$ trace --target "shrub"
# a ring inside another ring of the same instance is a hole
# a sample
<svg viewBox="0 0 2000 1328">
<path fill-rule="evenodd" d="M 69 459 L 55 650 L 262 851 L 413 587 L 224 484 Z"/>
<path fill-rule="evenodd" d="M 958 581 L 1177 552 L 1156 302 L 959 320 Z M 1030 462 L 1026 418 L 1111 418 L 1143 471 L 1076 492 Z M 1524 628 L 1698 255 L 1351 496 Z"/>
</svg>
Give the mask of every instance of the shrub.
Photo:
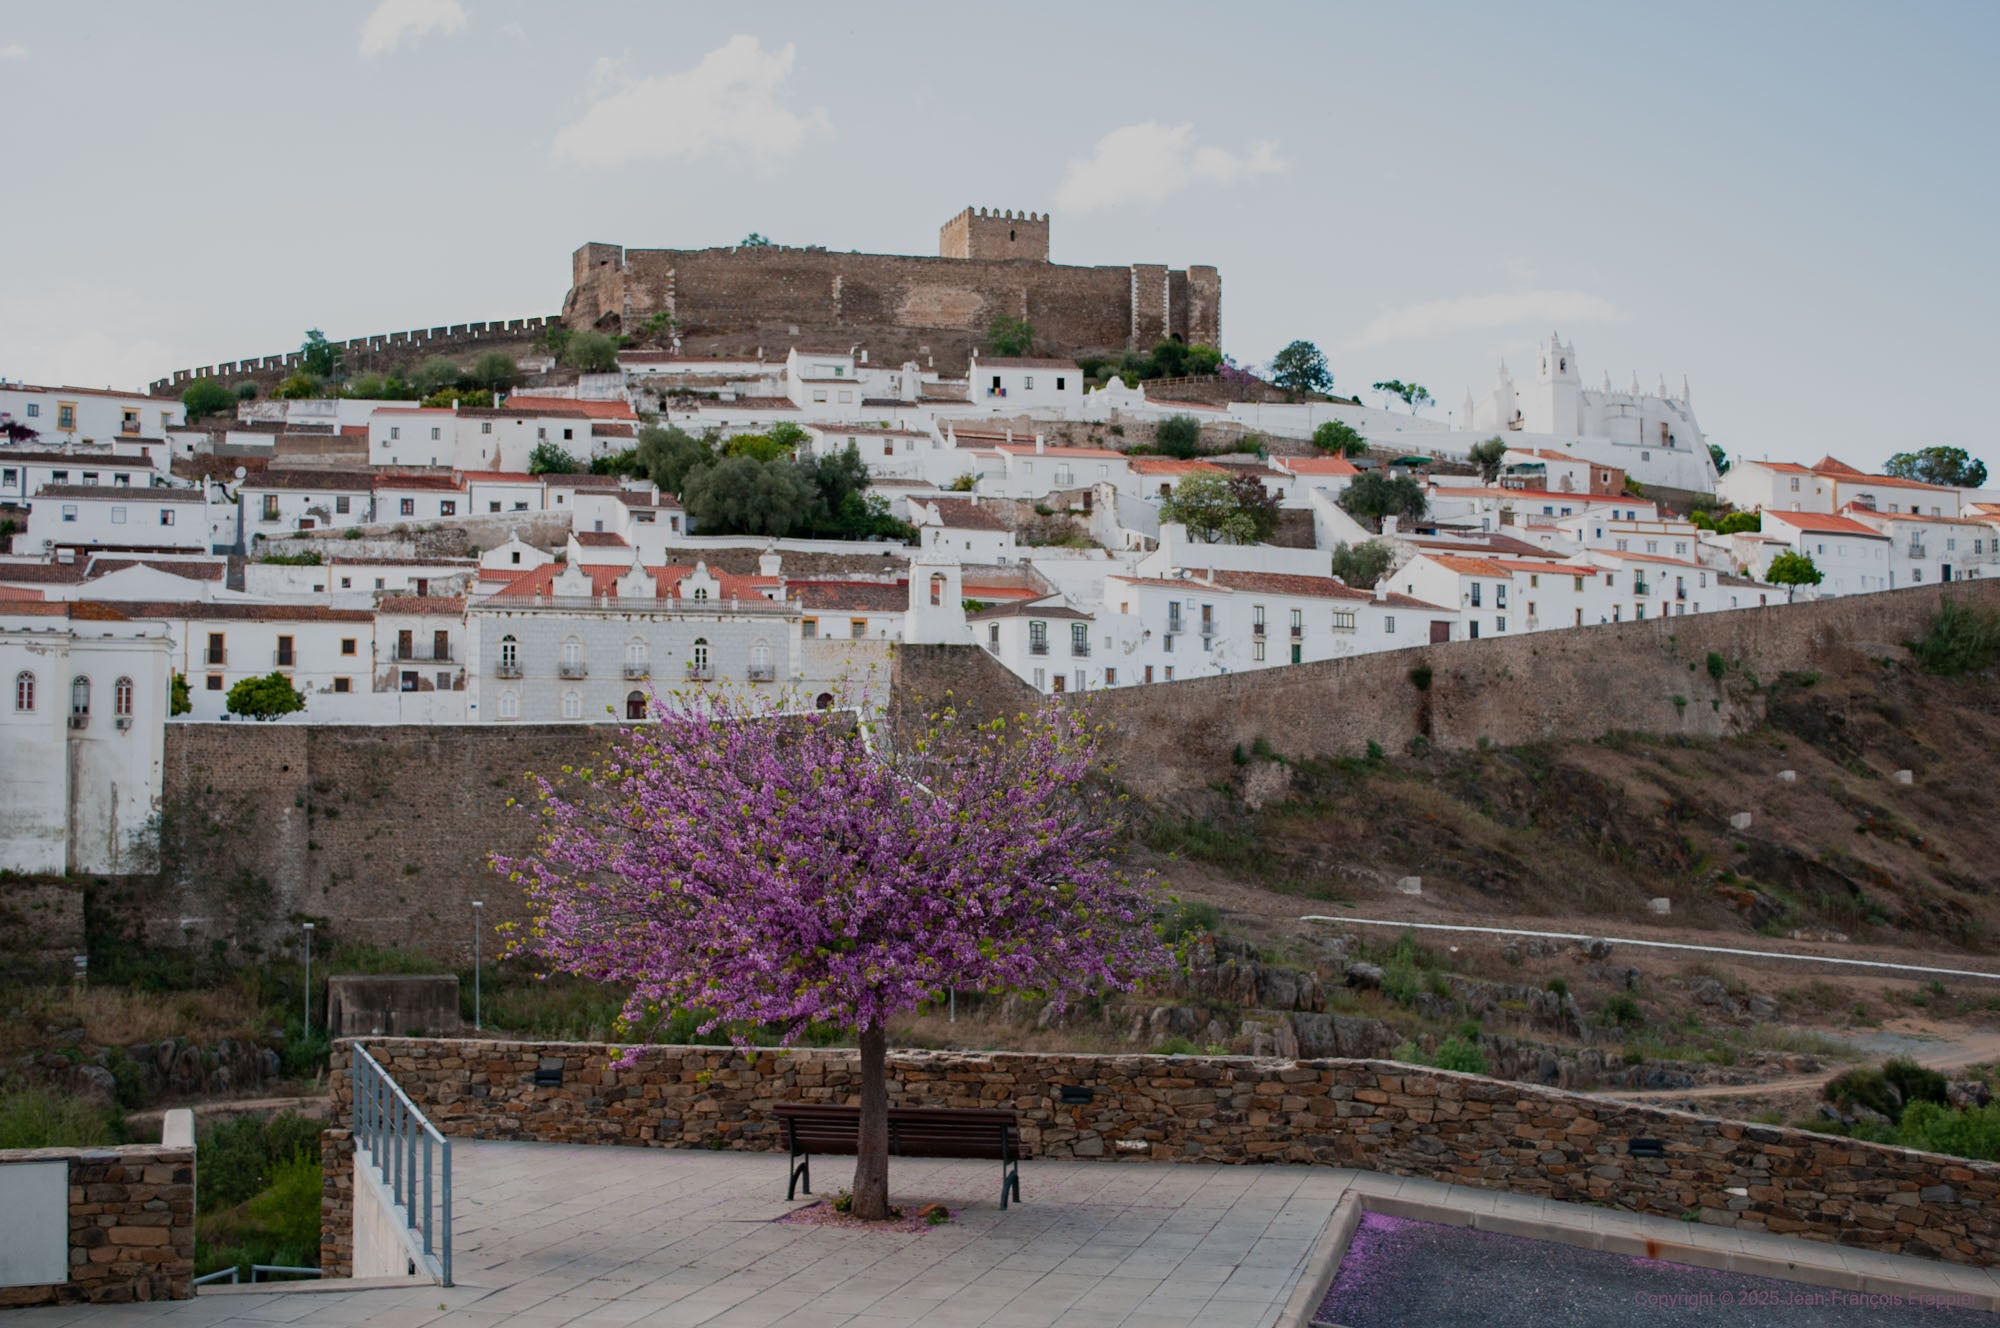
<svg viewBox="0 0 2000 1328">
<path fill-rule="evenodd" d="M 1725 675 L 1727 666 L 1724 657 L 1718 652 L 1711 651 L 1707 654 L 1706 663 L 1707 672 L 1714 679 L 1720 681 Z"/>
<path fill-rule="evenodd" d="M 1560 998 L 1566 997 L 1569 993 L 1566 979 L 1559 977 L 1553 977 L 1546 983 L 1546 990 Z"/>
<path fill-rule="evenodd" d="M 1476 1043 L 1454 1035 L 1441 1043 L 1431 1058 L 1429 1063 L 1440 1069 L 1481 1075 L 1489 1073 L 1489 1064 L 1482 1050 Z"/>
<path fill-rule="evenodd" d="M 1176 901 L 1172 908 L 1163 912 L 1154 926 L 1162 938 L 1172 944 L 1192 936 L 1214 932 L 1219 924 L 1220 916 L 1218 908 L 1213 904 L 1197 901 Z"/>
<path fill-rule="evenodd" d="M 1426 664 L 1421 664 L 1410 669 L 1408 676 L 1412 685 L 1420 692 L 1427 692 L 1431 687 L 1434 675 L 1431 667 Z"/>
<path fill-rule="evenodd" d="M 1180 459 L 1192 459 L 1199 454 L 1200 426 L 1197 420 L 1187 415 L 1174 415 L 1161 422 L 1156 428 L 1155 443 L 1161 454 Z"/>
<path fill-rule="evenodd" d="M 1643 1022 L 1643 1014 L 1636 1000 L 1630 994 L 1618 993 L 1605 1002 L 1599 1012 L 1599 1022 L 1607 1026 L 1614 1025 L 1627 1026 Z"/>
<path fill-rule="evenodd" d="M 1991 610 L 1970 607 L 1956 599 L 1947 599 L 1941 606 L 1926 637 L 1908 645 L 1920 666 L 1927 672 L 1942 676 L 1955 676 L 1992 667 L 2000 658 L 2000 615 Z"/>
<path fill-rule="evenodd" d="M 98 1106 L 84 1098 L 57 1094 L 37 1087 L 0 1093 L 0 1149 L 17 1149 L 106 1145 L 125 1142 L 123 1116 L 113 1109 Z"/>
<path fill-rule="evenodd" d="M 1190 1040 L 1180 1037 L 1171 1037 L 1155 1046 L 1151 1053 L 1157 1055 L 1193 1055 L 1199 1053 L 1200 1048 Z"/>
<path fill-rule="evenodd" d="M 1904 1112 L 1897 1131 L 1897 1141 L 1904 1146 L 1971 1159 L 1991 1161 L 2000 1160 L 2000 1103 L 1958 1111 L 1927 1099 L 1909 1104 Z"/>
</svg>

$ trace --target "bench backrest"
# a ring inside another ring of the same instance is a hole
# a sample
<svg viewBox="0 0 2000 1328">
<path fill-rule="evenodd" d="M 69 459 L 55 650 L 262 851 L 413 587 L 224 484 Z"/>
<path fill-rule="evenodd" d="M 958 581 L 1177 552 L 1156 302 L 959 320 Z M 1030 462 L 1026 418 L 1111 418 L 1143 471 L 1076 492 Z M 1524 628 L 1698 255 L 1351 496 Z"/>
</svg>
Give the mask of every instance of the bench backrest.
<svg viewBox="0 0 2000 1328">
<path fill-rule="evenodd" d="M 892 1155 L 994 1159 L 1022 1155 L 1016 1113 L 1010 1110 L 891 1108 L 888 1113 L 889 1149 Z M 796 1151 L 851 1155 L 858 1145 L 859 1107 L 806 1104 L 777 1104 L 773 1114 L 786 1123 L 789 1143 Z"/>
</svg>

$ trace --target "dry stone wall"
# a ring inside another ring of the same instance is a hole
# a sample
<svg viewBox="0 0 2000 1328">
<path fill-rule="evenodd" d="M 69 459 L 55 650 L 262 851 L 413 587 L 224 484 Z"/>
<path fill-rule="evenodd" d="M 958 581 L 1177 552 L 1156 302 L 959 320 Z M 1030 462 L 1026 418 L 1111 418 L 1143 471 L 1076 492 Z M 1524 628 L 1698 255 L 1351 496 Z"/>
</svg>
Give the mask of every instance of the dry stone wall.
<svg viewBox="0 0 2000 1328">
<path fill-rule="evenodd" d="M 1349 1167 L 1609 1207 L 1972 1264 L 2000 1264 L 2000 1166 L 1606 1100 L 1384 1061 L 902 1052 L 889 1057 L 890 1102 L 902 1106 L 1010 1108 L 1020 1113 L 1024 1142 L 1042 1158 L 1247 1164 L 1281 1162 Z M 856 1102 L 858 1057 L 846 1049 L 740 1052 L 712 1047 L 656 1047 L 623 1070 L 610 1064 L 621 1048 L 584 1044 L 370 1039 L 366 1045 L 431 1120 L 448 1135 L 508 1140 L 765 1150 L 783 1146 L 771 1108 L 779 1102 Z M 337 1120 L 351 1109 L 347 1043 L 334 1051 L 332 1089 Z M 1632 1156 L 1628 1145 L 1638 1137 L 1661 1142 L 1663 1157 Z M 562 1069 L 561 1087 L 535 1087 L 537 1070 Z M 1087 1090 L 1081 1102 L 1063 1102 L 1062 1087 Z"/>
<path fill-rule="evenodd" d="M 0 1288 L 0 1306 L 85 1303 L 108 1304 L 187 1298 L 193 1295 L 194 1225 L 194 1150 L 151 1144 L 87 1149 L 0 1150 L 0 1165 L 66 1160 L 69 1168 L 69 1281 L 49 1286 Z"/>
</svg>

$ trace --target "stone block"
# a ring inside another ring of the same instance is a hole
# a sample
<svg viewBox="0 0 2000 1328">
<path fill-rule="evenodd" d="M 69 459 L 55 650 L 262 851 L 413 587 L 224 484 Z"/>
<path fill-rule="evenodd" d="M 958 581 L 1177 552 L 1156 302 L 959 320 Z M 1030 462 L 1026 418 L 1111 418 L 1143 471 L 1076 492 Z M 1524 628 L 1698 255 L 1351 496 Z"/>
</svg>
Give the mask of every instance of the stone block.
<svg viewBox="0 0 2000 1328">
<path fill-rule="evenodd" d="M 1905 786 L 1912 785 L 1914 781 L 1914 774 L 1912 770 L 1906 769 L 1900 769 L 1894 772 L 1893 779 L 1896 784 Z"/>
<path fill-rule="evenodd" d="M 1666 897 L 1656 897 L 1649 900 L 1648 908 L 1652 914 L 1664 916 L 1671 913 L 1671 900 Z"/>
<path fill-rule="evenodd" d="M 1795 770 L 1786 769 L 1777 772 L 1777 778 L 1780 782 L 1787 783 L 1796 783 L 1798 776 Z"/>
<path fill-rule="evenodd" d="M 1420 896 L 1422 892 L 1422 880 L 1420 876 L 1411 875 L 1398 878 L 1396 885 L 1397 891 L 1402 894 L 1412 896 Z"/>
<path fill-rule="evenodd" d="M 1746 811 L 1732 814 L 1729 819 L 1729 825 L 1734 830 L 1746 830 L 1751 827 L 1753 820 L 1753 814 Z"/>
</svg>

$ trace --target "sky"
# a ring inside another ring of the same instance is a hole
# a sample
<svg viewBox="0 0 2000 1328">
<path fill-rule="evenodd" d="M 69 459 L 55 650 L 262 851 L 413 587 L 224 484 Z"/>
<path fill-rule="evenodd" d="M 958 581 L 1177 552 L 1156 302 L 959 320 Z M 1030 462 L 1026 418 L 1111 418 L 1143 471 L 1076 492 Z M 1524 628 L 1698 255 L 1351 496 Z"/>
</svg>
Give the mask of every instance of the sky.
<svg viewBox="0 0 2000 1328">
<path fill-rule="evenodd" d="M 781 243 L 935 254 L 937 226 L 965 205 L 1050 212 L 1056 262 L 1214 264 L 1223 274 L 1223 350 L 1253 366 L 1296 337 L 1321 346 L 1344 393 L 1390 377 L 1426 384 L 1445 419 L 1555 330 L 1574 343 L 1586 386 L 1688 382 L 1704 432 L 1733 455 L 1872 464 L 1919 445 L 1962 445 L 2000 469 L 1989 382 L 2000 353 L 2000 260 L 1994 255 L 2000 6 L 1989 3 L 1449 4 L 1070 5 L 529 3 L 524 0 L 365 0 L 352 4 L 0 4 L 0 122 L 15 126 L 16 189 L 0 218 L 0 376 L 34 382 L 136 387 L 171 370 L 295 348 L 308 326 L 347 336 L 558 311 L 579 244 L 702 248 L 759 232 Z"/>
</svg>

